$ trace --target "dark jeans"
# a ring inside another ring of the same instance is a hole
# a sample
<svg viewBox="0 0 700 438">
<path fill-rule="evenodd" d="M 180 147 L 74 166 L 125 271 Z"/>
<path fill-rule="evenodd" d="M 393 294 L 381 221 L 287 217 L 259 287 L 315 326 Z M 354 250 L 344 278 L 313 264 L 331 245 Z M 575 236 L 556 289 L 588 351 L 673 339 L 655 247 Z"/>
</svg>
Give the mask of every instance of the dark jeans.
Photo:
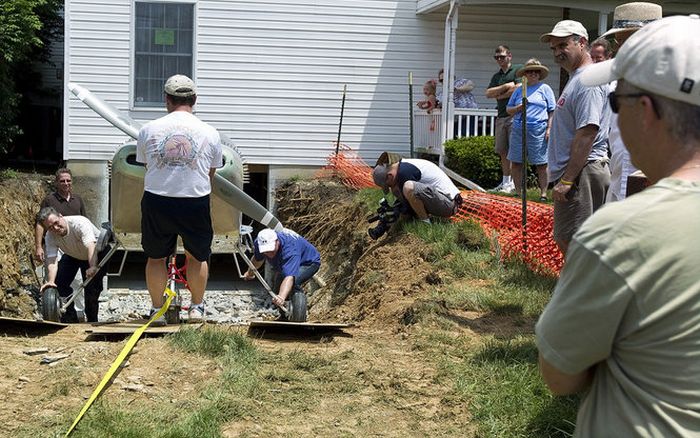
<svg viewBox="0 0 700 438">
<path fill-rule="evenodd" d="M 82 278 L 86 280 L 86 271 L 89 267 L 89 262 L 86 260 L 78 260 L 64 253 L 58 264 L 58 270 L 55 282 L 60 296 L 66 299 L 72 295 L 74 289 L 70 286 L 79 269 L 81 272 Z M 107 269 L 106 264 L 97 273 L 84 290 L 85 302 L 85 312 L 88 322 L 98 322 L 99 298 L 102 291 L 102 280 L 106 273 Z M 65 314 L 61 318 L 61 322 L 69 323 L 78 322 L 77 314 L 72 302 L 67 309 Z M 109 246 L 98 254 L 98 260 L 102 260 L 109 250 Z"/>
<path fill-rule="evenodd" d="M 312 278 L 314 274 L 318 271 L 320 267 L 320 263 L 309 263 L 311 264 L 301 265 L 299 269 L 299 275 L 294 277 L 294 285 L 291 293 L 288 298 L 290 298 L 292 294 L 299 292 L 303 292 L 302 286 Z M 276 273 L 274 280 L 274 292 L 278 293 L 283 278 L 281 273 Z"/>
</svg>

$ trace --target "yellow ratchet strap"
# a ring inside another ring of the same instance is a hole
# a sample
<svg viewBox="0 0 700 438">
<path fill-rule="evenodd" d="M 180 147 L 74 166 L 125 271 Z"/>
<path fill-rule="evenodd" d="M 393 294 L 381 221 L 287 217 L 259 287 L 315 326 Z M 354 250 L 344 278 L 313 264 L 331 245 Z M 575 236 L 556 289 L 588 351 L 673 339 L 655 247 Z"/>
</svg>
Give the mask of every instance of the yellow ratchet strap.
<svg viewBox="0 0 700 438">
<path fill-rule="evenodd" d="M 166 301 L 159 311 L 155 314 L 143 325 L 134 332 L 115 360 L 110 367 L 108 371 L 85 404 L 82 409 L 65 435 L 66 438 L 71 434 L 84 415 L 99 396 L 109 381 L 136 344 L 144 332 L 150 325 L 155 320 L 161 317 L 167 310 L 172 300 L 177 295 L 170 288 L 166 288 L 165 292 L 167 296 Z"/>
</svg>

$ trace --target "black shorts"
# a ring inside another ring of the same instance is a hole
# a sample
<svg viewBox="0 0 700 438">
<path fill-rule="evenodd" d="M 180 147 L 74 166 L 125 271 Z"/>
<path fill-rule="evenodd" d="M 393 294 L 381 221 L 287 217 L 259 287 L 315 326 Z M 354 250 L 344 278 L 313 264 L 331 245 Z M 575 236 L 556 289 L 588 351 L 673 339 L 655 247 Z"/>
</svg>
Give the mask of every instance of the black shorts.
<svg viewBox="0 0 700 438">
<path fill-rule="evenodd" d="M 143 250 L 147 257 L 156 259 L 168 257 L 174 253 L 178 234 L 182 239 L 185 250 L 202 263 L 210 258 L 213 236 L 213 231 L 210 210 L 210 199 L 209 195 L 197 198 L 178 198 L 161 196 L 145 191 L 141 203 L 141 242 Z"/>
</svg>

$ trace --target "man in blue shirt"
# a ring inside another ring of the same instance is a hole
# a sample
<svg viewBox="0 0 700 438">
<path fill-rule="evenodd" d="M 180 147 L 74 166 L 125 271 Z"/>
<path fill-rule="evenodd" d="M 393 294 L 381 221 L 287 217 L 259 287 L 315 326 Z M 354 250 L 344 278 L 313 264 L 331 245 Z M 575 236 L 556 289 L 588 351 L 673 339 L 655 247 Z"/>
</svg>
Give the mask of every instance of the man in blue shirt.
<svg viewBox="0 0 700 438">
<path fill-rule="evenodd" d="M 254 254 L 251 261 L 256 270 L 260 268 L 264 261 L 268 261 L 275 272 L 281 279 L 278 291 L 277 297 L 272 300 L 274 304 L 281 307 L 292 291 L 303 293 L 302 285 L 306 283 L 320 268 L 320 254 L 316 248 L 294 231 L 285 228 L 280 231 L 275 231 L 271 229 L 263 229 L 258 235 L 254 243 Z M 249 280 L 255 278 L 254 272 L 249 268 L 244 275 L 244 279 Z"/>
</svg>

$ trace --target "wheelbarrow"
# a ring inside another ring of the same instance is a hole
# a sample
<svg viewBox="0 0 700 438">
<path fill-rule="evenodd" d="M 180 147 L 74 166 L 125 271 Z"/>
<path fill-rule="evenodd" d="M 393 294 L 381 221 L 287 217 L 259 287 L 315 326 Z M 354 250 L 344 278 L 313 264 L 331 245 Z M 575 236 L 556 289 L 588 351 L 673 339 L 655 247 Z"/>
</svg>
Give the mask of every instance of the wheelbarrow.
<svg viewBox="0 0 700 438">
<path fill-rule="evenodd" d="M 81 284 L 69 297 L 65 298 L 60 297 L 58 289 L 54 287 L 47 288 L 42 292 L 41 299 L 41 313 L 44 321 L 60 322 L 61 316 L 65 314 L 68 308 L 90 283 L 94 277 L 90 277 Z M 114 244 L 105 256 L 100 261 L 97 266 L 98 271 L 108 262 L 120 246 L 119 242 L 115 239 L 110 222 L 103 222 L 101 231 L 97 241 L 95 250 L 99 253 L 112 243 Z"/>
</svg>

